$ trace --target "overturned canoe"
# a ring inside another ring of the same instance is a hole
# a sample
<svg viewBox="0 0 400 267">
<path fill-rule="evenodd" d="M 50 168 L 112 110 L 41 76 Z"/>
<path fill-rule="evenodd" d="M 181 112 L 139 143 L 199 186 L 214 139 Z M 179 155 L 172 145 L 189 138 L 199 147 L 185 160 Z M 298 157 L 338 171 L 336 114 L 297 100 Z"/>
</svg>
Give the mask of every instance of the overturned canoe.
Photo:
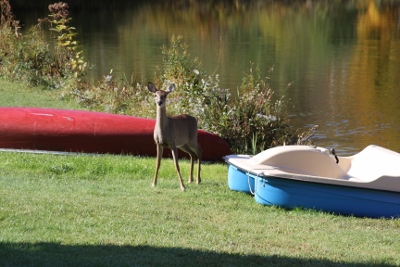
<svg viewBox="0 0 400 267">
<path fill-rule="evenodd" d="M 155 124 L 155 120 L 137 117 L 96 112 L 40 108 L 28 108 L 0 107 L 0 147 L 4 148 L 74 152 L 97 153 L 124 154 L 147 156 L 156 156 L 156 148 L 153 138 L 153 131 Z M 223 156 L 231 154 L 231 150 L 226 142 L 217 135 L 203 130 L 198 130 L 198 140 L 203 152 L 203 161 L 221 161 Z M 166 149 L 163 156 L 171 156 L 170 150 Z M 180 151 L 180 158 L 187 155 Z"/>
</svg>

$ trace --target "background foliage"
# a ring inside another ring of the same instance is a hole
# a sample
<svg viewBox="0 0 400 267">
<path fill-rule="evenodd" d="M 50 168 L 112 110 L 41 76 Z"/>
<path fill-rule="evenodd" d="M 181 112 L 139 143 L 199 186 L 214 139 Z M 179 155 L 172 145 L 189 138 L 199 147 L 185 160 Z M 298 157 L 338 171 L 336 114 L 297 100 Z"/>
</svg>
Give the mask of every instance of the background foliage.
<svg viewBox="0 0 400 267">
<path fill-rule="evenodd" d="M 154 80 L 159 89 L 173 82 L 177 85 L 177 90 L 169 98 L 168 112 L 173 115 L 188 113 L 196 117 L 200 128 L 216 133 L 226 140 L 235 152 L 248 153 L 256 153 L 269 147 L 284 144 L 303 143 L 303 138 L 291 130 L 285 108 L 286 102 L 284 97 L 272 102 L 273 91 L 269 86 L 268 77 L 264 77 L 257 66 L 250 65 L 250 71 L 244 75 L 242 82 L 235 95 L 220 86 L 218 74 L 208 74 L 202 70 L 200 59 L 191 59 L 182 36 L 172 36 L 169 44 L 163 46 L 162 52 L 163 56 L 162 67 L 157 69 Z M 24 35 L 20 33 L 17 21 L 13 15 L 8 0 L 1 1 L 2 14 L 0 54 L 2 61 L 0 68 L 0 77 L 21 80 L 33 85 L 44 85 L 51 89 L 61 88 L 61 97 L 67 98 L 72 97 L 85 108 L 107 112 L 155 118 L 154 102 L 144 85 L 136 81 L 132 73 L 130 77 L 115 77 L 112 72 L 93 83 L 87 82 L 86 75 L 88 64 L 83 58 L 76 37 L 75 27 L 69 26 L 70 18 L 67 4 L 61 2 L 49 6 L 50 16 L 42 19 Z M 46 42 L 44 36 L 47 25 L 52 35 L 51 43 Z"/>
</svg>

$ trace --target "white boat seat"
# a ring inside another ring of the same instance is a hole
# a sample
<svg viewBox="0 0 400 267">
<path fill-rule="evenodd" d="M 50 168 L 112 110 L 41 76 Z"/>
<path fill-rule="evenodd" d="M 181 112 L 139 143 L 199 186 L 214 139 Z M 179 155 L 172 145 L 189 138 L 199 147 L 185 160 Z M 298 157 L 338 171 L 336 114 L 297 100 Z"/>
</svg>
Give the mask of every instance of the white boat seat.
<svg viewBox="0 0 400 267">
<path fill-rule="evenodd" d="M 370 145 L 364 149 L 360 152 L 352 157 L 350 157 L 350 167 L 348 171 L 348 174 L 358 179 L 366 182 L 375 180 L 381 177 L 387 176 L 392 177 L 400 177 L 400 168 L 399 164 L 400 160 L 400 154 L 385 148 L 378 146 L 374 145 Z"/>
<path fill-rule="evenodd" d="M 251 162 L 255 165 L 269 165 L 285 172 L 293 173 L 303 175 L 317 176 L 336 179 L 349 179 L 348 175 L 336 162 L 335 158 L 331 156 L 323 150 L 309 146 L 283 146 L 281 147 L 275 147 L 264 151 L 251 158 Z"/>
</svg>

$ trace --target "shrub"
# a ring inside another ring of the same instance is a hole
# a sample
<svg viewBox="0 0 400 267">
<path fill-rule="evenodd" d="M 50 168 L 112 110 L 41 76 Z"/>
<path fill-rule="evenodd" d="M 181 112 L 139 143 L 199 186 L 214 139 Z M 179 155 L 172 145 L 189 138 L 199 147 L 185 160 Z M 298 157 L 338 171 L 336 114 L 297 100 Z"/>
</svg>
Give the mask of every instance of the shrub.
<svg viewBox="0 0 400 267">
<path fill-rule="evenodd" d="M 38 24 L 30 28 L 26 34 L 21 34 L 18 22 L 12 13 L 10 4 L 8 0 L 1 0 L 0 4 L 2 12 L 0 32 L 0 76 L 10 79 L 15 79 L 26 82 L 32 85 L 43 85 L 49 88 L 70 87 L 75 87 L 85 77 L 87 63 L 82 59 L 81 52 L 77 50 L 78 44 L 73 39 L 75 35 L 74 28 L 67 25 L 70 20 L 68 17 L 68 5 L 64 3 L 60 3 L 49 6 L 50 14 L 50 19 L 40 19 Z M 52 45 L 44 39 L 43 29 L 50 22 L 50 30 L 55 33 L 53 37 L 56 42 Z"/>
<path fill-rule="evenodd" d="M 78 87 L 73 91 L 69 93 L 74 96 L 79 103 L 89 109 L 113 113 L 126 114 L 145 117 L 155 117 L 155 110 L 153 104 L 152 96 L 141 84 L 134 81 L 132 75 L 129 83 L 126 78 L 124 79 L 119 79 L 113 76 L 111 70 L 109 74 L 102 77 L 97 83 L 93 84 L 80 83 Z"/>
<path fill-rule="evenodd" d="M 20 33 L 19 23 L 15 18 L 12 12 L 11 7 L 8 1 L 4 0 L 5 1 L 0 1 L 1 15 L 0 40 L 0 76 L 12 79 L 24 80 L 32 84 L 42 83 L 39 80 L 46 79 L 51 59 L 51 55 L 48 51 L 48 44 L 42 40 L 44 38 L 38 38 L 39 33 L 36 27 L 31 28 L 25 36 Z"/>
<path fill-rule="evenodd" d="M 240 86 L 233 96 L 230 89 L 220 88 L 219 75 L 208 75 L 200 70 L 201 64 L 198 59 L 190 60 L 187 44 L 182 43 L 182 36 L 176 37 L 172 36 L 170 47 L 163 47 L 163 72 L 160 78 L 160 84 L 167 84 L 174 81 L 178 88 L 170 98 L 169 111 L 175 114 L 189 113 L 198 118 L 199 127 L 218 134 L 228 142 L 235 153 L 256 153 L 270 147 L 282 144 L 309 143 L 311 138 L 306 139 L 302 138 L 305 134 L 295 134 L 289 126 L 289 120 L 285 110 L 286 104 L 284 96 L 274 101 L 272 97 L 274 93 L 268 83 L 268 78 L 263 78 L 259 69 L 251 64 L 250 72 L 245 75 Z"/>
</svg>

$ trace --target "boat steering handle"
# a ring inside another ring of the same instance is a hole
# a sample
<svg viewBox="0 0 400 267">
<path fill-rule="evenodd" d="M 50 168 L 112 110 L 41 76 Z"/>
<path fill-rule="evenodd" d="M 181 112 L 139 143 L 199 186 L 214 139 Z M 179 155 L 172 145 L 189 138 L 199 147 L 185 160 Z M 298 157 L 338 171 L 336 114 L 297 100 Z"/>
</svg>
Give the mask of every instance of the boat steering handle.
<svg viewBox="0 0 400 267">
<path fill-rule="evenodd" d="M 337 156 L 334 148 L 333 147 L 330 151 L 333 156 L 334 154 L 334 156 L 336 160 L 337 165 L 339 162 L 339 160 Z"/>
</svg>

